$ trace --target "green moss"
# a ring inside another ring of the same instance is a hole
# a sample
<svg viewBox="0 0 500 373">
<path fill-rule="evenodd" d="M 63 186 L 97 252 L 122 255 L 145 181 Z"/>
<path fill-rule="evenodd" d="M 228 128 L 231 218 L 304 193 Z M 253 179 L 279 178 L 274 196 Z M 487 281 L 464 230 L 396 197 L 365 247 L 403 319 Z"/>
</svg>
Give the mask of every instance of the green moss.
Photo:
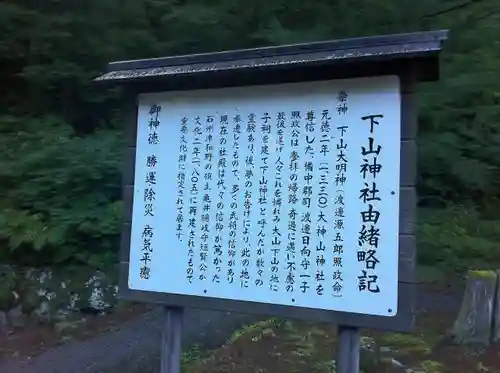
<svg viewBox="0 0 500 373">
<path fill-rule="evenodd" d="M 0 287 L 0 310 L 5 311 L 6 311 L 12 308 L 15 304 L 16 299 L 15 295 L 13 291 L 7 288 Z"/>
<path fill-rule="evenodd" d="M 230 338 L 228 342 L 232 344 L 236 342 L 240 338 L 245 335 L 252 335 L 252 340 L 256 341 L 261 339 L 265 335 L 269 335 L 274 334 L 273 329 L 279 324 L 279 320 L 275 318 L 265 320 L 261 321 L 251 324 L 245 326 L 241 329 L 234 331 Z"/>
<path fill-rule="evenodd" d="M 382 335 L 382 336 L 380 341 L 382 345 L 392 347 L 397 349 L 402 352 L 407 351 L 425 353 L 430 353 L 430 348 L 427 343 L 427 342 L 418 337 L 413 334 L 390 333 L 386 333 Z"/>
<path fill-rule="evenodd" d="M 16 291 L 17 283 L 17 277 L 14 269 L 7 266 L 2 266 L 0 269 L 0 310 L 9 310 L 10 308 L 14 307 L 19 297 Z"/>
<path fill-rule="evenodd" d="M 185 371 L 192 365 L 200 361 L 201 360 L 206 359 L 209 355 L 209 351 L 205 350 L 198 345 L 193 345 L 190 349 L 182 353 L 181 358 L 181 371 Z"/>
<path fill-rule="evenodd" d="M 440 363 L 436 361 L 430 360 L 425 360 L 427 361 L 422 361 L 418 367 L 427 373 L 442 373 L 444 368 L 443 364 Z"/>
<path fill-rule="evenodd" d="M 470 270 L 469 272 L 469 276 L 484 278 L 496 278 L 497 276 L 496 272 L 491 270 Z"/>
<path fill-rule="evenodd" d="M 314 364 L 315 371 L 316 370 L 321 372 L 330 373 L 335 373 L 336 371 L 336 361 L 334 360 L 328 360 L 326 361 L 321 361 Z"/>
<path fill-rule="evenodd" d="M 298 341 L 296 342 L 293 347 L 292 354 L 302 357 L 307 357 L 312 356 L 315 352 L 315 345 L 314 340 L 308 339 L 304 339 L 306 340 Z"/>
</svg>

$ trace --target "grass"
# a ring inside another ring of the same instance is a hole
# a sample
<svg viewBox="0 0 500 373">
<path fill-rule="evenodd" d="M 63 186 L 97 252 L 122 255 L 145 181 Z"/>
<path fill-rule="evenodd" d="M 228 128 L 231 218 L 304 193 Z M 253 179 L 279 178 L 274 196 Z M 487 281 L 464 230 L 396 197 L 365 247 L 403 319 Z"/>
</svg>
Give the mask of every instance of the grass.
<svg viewBox="0 0 500 373">
<path fill-rule="evenodd" d="M 264 373 L 268 372 L 321 373 L 334 373 L 336 368 L 335 359 L 335 348 L 337 344 L 337 337 L 335 327 L 331 325 L 271 318 L 248 325 L 233 332 L 227 342 L 218 348 L 196 356 L 183 365 L 183 373 Z M 450 344 L 448 335 L 459 310 L 452 311 L 422 311 L 418 313 L 416 326 L 413 332 L 408 334 L 362 330 L 361 371 L 366 373 L 500 373 L 500 345 L 495 345 L 479 349 L 475 346 L 462 346 Z M 423 280 L 421 286 L 436 293 L 461 294 L 463 285 L 463 277 L 450 279 L 440 271 L 420 266 L 418 275 Z"/>
<path fill-rule="evenodd" d="M 274 318 L 246 326 L 234 332 L 225 345 L 211 351 L 198 351 L 186 353 L 189 358 L 184 358 L 183 373 L 253 373 L 258 372 L 335 373 L 335 348 L 337 340 L 335 328 L 330 325 L 318 324 L 308 322 L 284 320 Z M 451 313 L 419 313 L 416 329 L 412 334 L 386 333 L 371 331 L 362 331 L 362 345 L 370 345 L 372 349 L 364 348 L 361 355 L 361 368 L 364 373 L 393 373 L 400 372 L 439 373 L 500 373 L 500 349 L 496 346 L 492 346 L 478 353 L 469 351 L 467 347 L 452 345 L 443 345 L 439 342 L 451 326 L 455 316 Z"/>
</svg>

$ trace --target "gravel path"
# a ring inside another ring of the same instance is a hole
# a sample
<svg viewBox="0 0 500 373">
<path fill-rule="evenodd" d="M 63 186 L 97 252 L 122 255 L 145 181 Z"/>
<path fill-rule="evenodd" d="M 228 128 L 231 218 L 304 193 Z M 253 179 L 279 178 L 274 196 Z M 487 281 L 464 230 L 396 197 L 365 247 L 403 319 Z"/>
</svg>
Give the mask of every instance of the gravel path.
<svg viewBox="0 0 500 373">
<path fill-rule="evenodd" d="M 123 325 L 120 330 L 101 335 L 86 341 L 66 344 L 52 349 L 29 361 L 21 362 L 0 362 L 0 373 L 7 373 L 157 373 L 158 357 L 161 330 L 163 326 L 163 313 L 158 309 L 135 319 Z M 233 331 L 243 324 L 258 319 L 258 317 L 203 310 L 187 310 L 185 314 L 183 342 L 186 347 L 194 344 L 198 344 L 210 349 L 218 346 L 225 342 Z M 419 310 L 429 310 L 436 309 L 453 311 L 458 309 L 461 300 L 455 296 L 436 294 L 422 294 L 418 297 L 417 304 Z"/>
</svg>

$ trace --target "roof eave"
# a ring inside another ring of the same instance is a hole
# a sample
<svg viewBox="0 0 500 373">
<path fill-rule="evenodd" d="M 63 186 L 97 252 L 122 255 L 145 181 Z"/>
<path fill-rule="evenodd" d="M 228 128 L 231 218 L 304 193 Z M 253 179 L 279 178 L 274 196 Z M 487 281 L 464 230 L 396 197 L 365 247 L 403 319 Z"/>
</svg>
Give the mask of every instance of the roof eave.
<svg viewBox="0 0 500 373">
<path fill-rule="evenodd" d="M 112 62 L 108 66 L 108 71 L 95 79 L 97 83 L 120 84 L 135 83 L 154 80 L 177 79 L 192 79 L 206 75 L 227 74 L 236 76 L 257 71 L 261 72 L 290 73 L 298 69 L 315 68 L 319 66 L 328 66 L 332 67 L 349 64 L 353 67 L 386 61 L 402 60 L 401 61 L 430 59 L 438 66 L 437 58 L 447 37 L 447 31 L 434 31 L 420 33 L 391 35 L 374 37 L 338 40 L 334 41 L 222 52 L 160 58 L 156 59 Z M 421 70 L 417 75 L 417 79 L 425 81 L 439 79 L 439 68 L 434 68 L 432 74 Z"/>
</svg>

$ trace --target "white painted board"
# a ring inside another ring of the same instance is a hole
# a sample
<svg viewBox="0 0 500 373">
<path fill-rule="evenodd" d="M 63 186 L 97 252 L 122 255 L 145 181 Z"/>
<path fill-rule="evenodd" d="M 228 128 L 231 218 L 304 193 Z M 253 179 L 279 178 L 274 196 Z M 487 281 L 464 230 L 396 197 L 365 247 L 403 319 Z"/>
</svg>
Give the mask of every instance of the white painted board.
<svg viewBox="0 0 500 373">
<path fill-rule="evenodd" d="M 397 314 L 400 153 L 400 83 L 396 76 L 190 91 L 180 91 L 140 95 L 139 102 L 135 180 L 129 274 L 129 288 L 136 290 L 209 297 L 376 315 L 393 316 Z"/>
</svg>

